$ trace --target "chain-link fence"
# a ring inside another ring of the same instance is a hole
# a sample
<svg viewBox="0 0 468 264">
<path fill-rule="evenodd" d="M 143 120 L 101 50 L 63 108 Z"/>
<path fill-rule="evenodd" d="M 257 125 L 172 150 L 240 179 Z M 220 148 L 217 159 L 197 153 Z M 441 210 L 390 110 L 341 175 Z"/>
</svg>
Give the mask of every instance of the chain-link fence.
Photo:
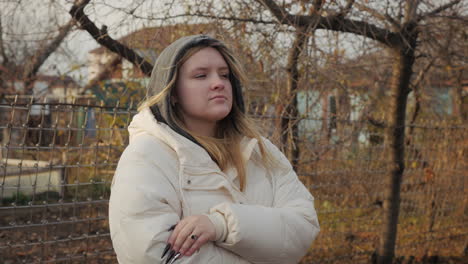
<svg viewBox="0 0 468 264">
<path fill-rule="evenodd" d="M 109 234 L 107 209 L 112 176 L 120 155 L 128 142 L 127 126 L 136 112 L 136 105 L 96 106 L 88 102 L 60 103 L 40 103 L 18 99 L 0 105 L 1 152 L 0 183 L 0 263 L 116 263 Z M 384 142 L 381 128 L 359 119 L 318 118 L 304 115 L 298 123 L 298 133 L 293 145 L 298 149 L 297 171 L 300 177 L 316 198 L 315 204 L 321 225 L 321 233 L 302 263 L 369 263 L 378 245 L 382 227 L 383 193 L 387 187 L 384 178 L 388 173 L 383 161 L 388 149 Z M 457 121 L 439 121 L 432 119 L 408 125 L 404 176 L 402 184 L 396 255 L 403 256 L 409 261 L 418 261 L 431 256 L 440 260 L 450 257 L 456 263 L 466 262 L 468 233 L 467 157 L 468 151 L 467 126 Z M 263 122 L 266 132 L 275 143 L 280 143 L 281 131 L 275 128 L 280 119 L 264 111 L 251 111 Z"/>
</svg>

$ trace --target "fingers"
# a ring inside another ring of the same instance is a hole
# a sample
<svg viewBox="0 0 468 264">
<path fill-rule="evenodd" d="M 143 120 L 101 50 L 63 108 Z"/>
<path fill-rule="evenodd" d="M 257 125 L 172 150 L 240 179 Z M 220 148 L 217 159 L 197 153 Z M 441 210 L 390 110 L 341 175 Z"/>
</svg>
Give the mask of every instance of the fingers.
<svg viewBox="0 0 468 264">
<path fill-rule="evenodd" d="M 175 224 L 171 226 L 168 230 L 168 232 L 173 231 L 177 225 L 178 224 Z"/>
<path fill-rule="evenodd" d="M 186 255 L 187 251 L 193 247 L 193 246 L 200 237 L 197 234 L 201 233 L 196 227 L 186 238 L 179 251 L 180 252 L 184 255 Z"/>
<path fill-rule="evenodd" d="M 205 234 L 203 234 L 195 240 L 191 245 L 184 255 L 189 256 L 190 256 L 198 250 L 206 243 L 209 241 L 209 236 Z M 194 241 L 191 239 L 190 239 L 190 240 Z"/>
<path fill-rule="evenodd" d="M 181 255 L 181 253 L 176 253 L 176 252 L 172 250 L 167 259 L 166 260 L 165 264 L 171 264 L 175 262 Z"/>
<path fill-rule="evenodd" d="M 170 227 L 174 230 L 167 241 L 167 243 L 171 244 L 172 248 L 173 247 L 176 240 L 181 230 L 185 227 L 185 222 L 187 222 L 183 220 L 178 223 L 177 224 L 174 228 Z"/>
<path fill-rule="evenodd" d="M 183 255 L 185 250 L 186 251 L 193 242 L 193 240 L 189 237 L 194 233 L 195 227 L 193 223 L 187 223 L 177 235 L 177 236 L 173 245 L 173 249 L 178 252 L 181 252 Z M 182 246 L 186 245 L 186 247 L 185 248 Z"/>
<path fill-rule="evenodd" d="M 173 264 L 181 255 L 181 253 L 177 253 L 172 259 L 168 259 L 166 262 L 166 263 L 171 264 Z"/>
<path fill-rule="evenodd" d="M 199 215 L 195 216 L 190 216 L 180 221 L 175 227 L 171 227 L 168 231 L 174 230 L 167 241 L 167 245 L 163 251 L 162 259 L 167 254 L 168 258 L 165 262 L 170 262 L 174 261 L 176 255 L 178 257 L 183 255 L 190 256 L 202 247 L 206 243 L 212 240 L 216 237 L 215 229 L 212 223 L 206 215 Z"/>
<path fill-rule="evenodd" d="M 163 251 L 161 258 L 162 260 L 164 257 L 169 251 L 171 247 L 171 245 L 172 244 L 168 243 Z"/>
</svg>

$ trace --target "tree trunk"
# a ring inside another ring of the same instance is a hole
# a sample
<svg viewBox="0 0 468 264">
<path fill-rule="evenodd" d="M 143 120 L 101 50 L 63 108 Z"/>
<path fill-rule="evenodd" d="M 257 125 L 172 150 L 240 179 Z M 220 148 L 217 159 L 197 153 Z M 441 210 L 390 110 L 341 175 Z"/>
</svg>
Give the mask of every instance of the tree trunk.
<svg viewBox="0 0 468 264">
<path fill-rule="evenodd" d="M 281 143 L 284 148 L 286 155 L 290 160 L 294 169 L 297 170 L 297 165 L 299 157 L 298 136 L 299 138 L 298 127 L 297 91 L 299 76 L 298 62 L 299 56 L 308 38 L 304 29 L 298 29 L 296 33 L 292 49 L 291 49 L 288 57 L 287 72 L 287 92 L 286 94 L 287 102 L 282 114 L 281 121 Z"/>
<path fill-rule="evenodd" d="M 392 263 L 395 253 L 395 245 L 396 241 L 400 202 L 400 189 L 404 170 L 405 124 L 405 119 L 410 80 L 415 57 L 414 54 L 416 47 L 417 32 L 415 29 L 415 25 L 409 24 L 402 33 L 405 40 L 400 47 L 391 48 L 395 60 L 393 66 L 389 100 L 390 100 L 389 110 L 387 119 L 388 125 L 385 130 L 385 145 L 389 147 L 388 153 L 384 159 L 389 169 L 389 173 L 386 178 L 387 187 L 384 195 L 383 208 L 383 227 L 378 252 L 378 256 L 377 260 L 379 264 L 387 264 Z"/>
</svg>

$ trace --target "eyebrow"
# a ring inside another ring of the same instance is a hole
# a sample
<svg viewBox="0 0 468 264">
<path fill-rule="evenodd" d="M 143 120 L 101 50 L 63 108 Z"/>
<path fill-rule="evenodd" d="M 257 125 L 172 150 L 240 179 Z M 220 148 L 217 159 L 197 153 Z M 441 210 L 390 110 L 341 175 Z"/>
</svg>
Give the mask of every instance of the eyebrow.
<svg viewBox="0 0 468 264">
<path fill-rule="evenodd" d="M 211 68 L 207 67 L 198 67 L 194 69 L 189 72 L 193 72 L 201 70 L 200 71 L 208 70 Z M 221 67 L 219 67 L 218 70 L 229 70 L 229 67 L 225 66 Z"/>
</svg>

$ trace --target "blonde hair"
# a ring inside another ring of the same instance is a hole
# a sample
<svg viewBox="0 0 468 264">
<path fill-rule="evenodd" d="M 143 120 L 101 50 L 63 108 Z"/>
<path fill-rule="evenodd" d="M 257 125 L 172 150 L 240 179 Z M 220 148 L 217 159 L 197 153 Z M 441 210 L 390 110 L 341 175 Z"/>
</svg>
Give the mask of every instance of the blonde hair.
<svg viewBox="0 0 468 264">
<path fill-rule="evenodd" d="M 222 171 L 224 171 L 232 165 L 238 173 L 241 191 L 245 191 L 246 181 L 246 162 L 243 158 L 240 146 L 241 141 L 244 136 L 257 139 L 260 153 L 252 153 L 257 156 L 252 158 L 261 164 L 266 169 L 272 168 L 275 163 L 273 156 L 267 150 L 262 138 L 259 130 L 251 119 L 241 110 L 239 105 L 234 100 L 231 111 L 223 120 L 219 121 L 215 137 L 210 137 L 197 135 L 188 129 L 184 124 L 182 115 L 176 105 L 169 104 L 173 111 L 168 112 L 168 119 L 172 120 L 179 127 L 190 135 L 206 150 Z M 176 62 L 173 76 L 166 86 L 157 94 L 142 102 L 138 109 L 140 111 L 145 108 L 150 107 L 163 101 L 169 96 L 170 97 L 175 89 L 180 67 L 194 54 L 205 47 L 212 47 L 218 50 L 225 60 L 228 65 L 230 72 L 241 84 L 245 84 L 247 79 L 244 71 L 240 64 L 232 53 L 223 45 L 202 45 L 196 46 L 188 49 L 178 62 Z M 232 94 L 237 94 L 234 90 Z M 240 89 L 240 86 L 236 88 Z"/>
</svg>

